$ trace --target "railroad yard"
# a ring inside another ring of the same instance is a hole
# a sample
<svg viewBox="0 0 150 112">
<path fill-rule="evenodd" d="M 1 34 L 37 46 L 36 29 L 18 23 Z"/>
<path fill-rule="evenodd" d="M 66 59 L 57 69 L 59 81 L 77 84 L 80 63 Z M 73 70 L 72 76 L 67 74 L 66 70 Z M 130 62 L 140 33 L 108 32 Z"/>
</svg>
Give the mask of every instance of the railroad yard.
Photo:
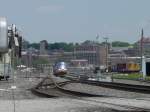
<svg viewBox="0 0 150 112">
<path fill-rule="evenodd" d="M 14 75 L 10 80 L 6 81 L 2 80 L 0 83 L 0 111 L 5 112 L 11 112 L 15 109 L 16 112 L 123 112 L 149 112 L 150 110 L 149 104 L 150 102 L 150 93 L 143 93 L 128 91 L 101 86 L 82 83 L 75 81 L 71 81 L 67 79 L 53 76 L 54 75 L 48 75 L 45 73 L 38 73 L 40 74 L 34 73 L 25 73 L 18 71 L 16 71 Z M 150 85 L 149 83 L 146 83 L 146 85 Z"/>
<path fill-rule="evenodd" d="M 150 32 L 149 9 L 150 0 L 145 1 L 129 0 L 120 1 L 92 0 L 38 0 L 24 1 L 14 0 L 9 2 L 6 0 L 1 1 L 0 32 L 0 112 L 150 112 Z"/>
</svg>

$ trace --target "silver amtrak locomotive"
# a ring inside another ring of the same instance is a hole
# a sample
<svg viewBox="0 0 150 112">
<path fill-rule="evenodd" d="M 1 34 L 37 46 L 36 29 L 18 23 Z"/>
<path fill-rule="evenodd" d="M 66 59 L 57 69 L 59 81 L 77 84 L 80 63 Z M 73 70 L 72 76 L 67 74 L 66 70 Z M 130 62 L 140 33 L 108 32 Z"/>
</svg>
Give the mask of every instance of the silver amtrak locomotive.
<svg viewBox="0 0 150 112">
<path fill-rule="evenodd" d="M 63 76 L 68 73 L 66 72 L 68 71 L 67 68 L 67 64 L 64 62 L 60 62 L 56 63 L 53 67 L 53 74 L 56 76 Z"/>
</svg>

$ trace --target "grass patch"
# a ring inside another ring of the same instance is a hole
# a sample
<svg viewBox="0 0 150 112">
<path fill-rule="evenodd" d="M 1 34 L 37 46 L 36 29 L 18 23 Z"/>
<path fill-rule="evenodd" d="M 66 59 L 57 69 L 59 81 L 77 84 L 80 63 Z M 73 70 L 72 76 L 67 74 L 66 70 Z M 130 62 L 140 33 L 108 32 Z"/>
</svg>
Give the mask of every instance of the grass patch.
<svg viewBox="0 0 150 112">
<path fill-rule="evenodd" d="M 135 74 L 113 74 L 113 78 L 116 79 L 123 79 L 136 80 L 142 79 L 143 75 L 142 77 L 142 74 L 138 74 L 134 73 Z"/>
<path fill-rule="evenodd" d="M 121 79 L 134 80 L 143 80 L 143 75 L 142 74 L 134 73 L 132 74 L 113 74 L 112 78 L 113 77 L 115 79 Z M 150 81 L 150 76 L 146 76 L 145 80 L 148 81 Z"/>
<path fill-rule="evenodd" d="M 149 76 L 144 79 L 150 81 L 150 76 Z"/>
</svg>

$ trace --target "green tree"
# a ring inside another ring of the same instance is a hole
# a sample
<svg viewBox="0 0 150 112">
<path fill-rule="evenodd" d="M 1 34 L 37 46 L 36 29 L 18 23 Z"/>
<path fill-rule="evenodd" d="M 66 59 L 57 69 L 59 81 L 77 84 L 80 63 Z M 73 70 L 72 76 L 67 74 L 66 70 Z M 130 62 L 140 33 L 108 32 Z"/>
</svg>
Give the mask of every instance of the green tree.
<svg viewBox="0 0 150 112">
<path fill-rule="evenodd" d="M 72 51 L 73 51 L 73 50 L 75 46 L 73 43 L 57 42 L 53 43 L 48 43 L 48 50 L 63 50 L 67 52 Z M 30 43 L 28 48 L 31 47 L 36 49 L 40 49 L 40 43 Z"/>
<path fill-rule="evenodd" d="M 72 43 L 58 42 L 60 43 L 55 42 L 57 43 L 49 43 L 48 45 L 48 49 L 51 50 L 58 50 L 71 51 L 74 49 L 74 44 Z"/>
<path fill-rule="evenodd" d="M 131 45 L 127 42 L 115 41 L 113 43 L 112 41 L 112 46 L 115 47 L 127 47 Z"/>
</svg>

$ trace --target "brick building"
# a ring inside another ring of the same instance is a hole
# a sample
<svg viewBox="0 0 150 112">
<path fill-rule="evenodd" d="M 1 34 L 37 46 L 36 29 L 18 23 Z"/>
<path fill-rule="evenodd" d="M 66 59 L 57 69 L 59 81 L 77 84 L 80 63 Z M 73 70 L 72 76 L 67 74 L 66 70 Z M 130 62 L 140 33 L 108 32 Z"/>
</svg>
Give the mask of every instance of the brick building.
<svg viewBox="0 0 150 112">
<path fill-rule="evenodd" d="M 106 50 L 105 46 L 100 45 L 97 43 L 91 42 L 88 42 L 84 43 L 80 45 L 76 46 L 75 51 L 74 49 L 74 53 L 75 59 L 84 59 L 88 60 L 88 64 L 99 66 L 106 66 Z"/>
<path fill-rule="evenodd" d="M 143 53 L 146 57 L 150 57 L 150 37 L 146 37 L 145 39 L 145 36 L 142 40 L 143 52 Z M 136 44 L 135 48 L 137 49 L 138 55 L 139 57 L 141 54 L 141 38 L 140 40 L 136 42 Z"/>
</svg>

